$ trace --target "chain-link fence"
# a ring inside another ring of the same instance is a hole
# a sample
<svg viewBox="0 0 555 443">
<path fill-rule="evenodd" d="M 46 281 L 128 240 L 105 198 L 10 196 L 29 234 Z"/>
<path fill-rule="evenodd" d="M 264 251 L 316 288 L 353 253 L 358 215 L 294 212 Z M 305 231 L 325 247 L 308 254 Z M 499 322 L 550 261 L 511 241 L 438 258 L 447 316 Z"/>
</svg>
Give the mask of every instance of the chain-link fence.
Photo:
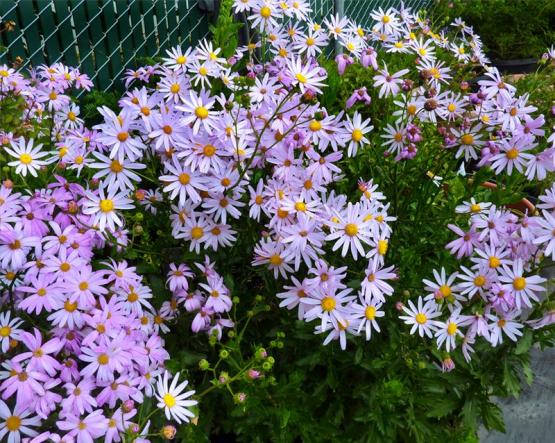
<svg viewBox="0 0 555 443">
<path fill-rule="evenodd" d="M 69 65 L 77 66 L 91 76 L 97 87 L 105 90 L 110 89 L 137 57 L 158 55 L 170 46 L 178 44 L 193 44 L 208 33 L 207 17 L 198 9 L 197 0 L 0 0 L 0 20 L 2 27 L 0 43 L 4 48 L 0 62 L 20 62 L 20 66 L 50 64 L 61 61 Z"/>
<path fill-rule="evenodd" d="M 191 46 L 208 34 L 208 19 L 199 4 L 217 9 L 218 0 L 0 0 L 0 44 L 1 48 L 0 63 L 15 63 L 21 68 L 31 65 L 50 64 L 60 61 L 71 66 L 79 66 L 82 71 L 90 75 L 98 88 L 108 90 L 118 83 L 122 73 L 140 57 L 152 57 L 164 53 L 165 49 L 178 44 Z M 344 14 L 363 26 L 368 26 L 371 22 L 370 11 L 379 6 L 384 8 L 401 5 L 401 0 L 309 0 L 313 10 L 312 18 L 317 21 L 337 12 Z M 405 6 L 417 9 L 428 5 L 431 0 L 404 0 Z"/>
</svg>

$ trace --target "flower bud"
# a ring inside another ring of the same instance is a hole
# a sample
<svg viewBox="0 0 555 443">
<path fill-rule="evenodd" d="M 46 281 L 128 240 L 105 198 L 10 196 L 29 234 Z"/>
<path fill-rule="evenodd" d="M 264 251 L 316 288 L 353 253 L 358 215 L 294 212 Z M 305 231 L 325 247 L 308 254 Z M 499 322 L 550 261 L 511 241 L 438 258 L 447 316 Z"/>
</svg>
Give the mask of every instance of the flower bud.
<svg viewBox="0 0 555 443">
<path fill-rule="evenodd" d="M 9 179 L 7 179 L 2 182 L 2 184 L 3 186 L 8 189 L 12 189 L 14 185 L 14 183 Z"/>
<path fill-rule="evenodd" d="M 259 348 L 256 353 L 256 358 L 260 359 L 264 359 L 267 358 L 267 351 L 263 348 Z"/>
<path fill-rule="evenodd" d="M 199 362 L 199 368 L 204 371 L 208 370 L 210 367 L 210 366 L 209 362 L 205 359 L 201 359 Z"/>
<path fill-rule="evenodd" d="M 173 440 L 176 436 L 177 430 L 173 425 L 167 425 L 162 428 L 162 432 L 163 437 L 169 440 Z"/>
<path fill-rule="evenodd" d="M 234 395 L 234 401 L 239 404 L 246 402 L 247 394 L 243 392 L 239 392 Z"/>
<path fill-rule="evenodd" d="M 219 353 L 219 357 L 222 359 L 227 359 L 229 356 L 229 351 L 225 350 L 227 349 L 221 349 Z"/>
<path fill-rule="evenodd" d="M 247 373 L 248 377 L 253 380 L 259 378 L 261 373 L 258 371 L 254 369 L 249 369 Z"/>
<path fill-rule="evenodd" d="M 128 413 L 132 411 L 135 407 L 135 404 L 133 400 L 129 399 L 125 401 L 124 401 L 122 405 L 122 409 L 124 413 Z"/>
<path fill-rule="evenodd" d="M 224 384 L 228 383 L 230 378 L 228 373 L 224 371 L 222 372 L 221 372 L 218 378 L 218 380 L 220 384 Z"/>
</svg>

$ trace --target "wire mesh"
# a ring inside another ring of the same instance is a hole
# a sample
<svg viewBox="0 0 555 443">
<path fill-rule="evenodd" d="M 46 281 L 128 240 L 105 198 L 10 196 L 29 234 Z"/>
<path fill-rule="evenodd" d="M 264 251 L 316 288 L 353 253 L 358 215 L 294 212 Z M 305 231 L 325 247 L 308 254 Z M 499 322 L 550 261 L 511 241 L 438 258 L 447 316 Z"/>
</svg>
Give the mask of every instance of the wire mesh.
<svg viewBox="0 0 555 443">
<path fill-rule="evenodd" d="M 196 0 L 0 0 L 0 63 L 16 63 L 20 70 L 27 67 L 59 62 L 78 67 L 90 76 L 98 89 L 107 90 L 119 85 L 120 79 L 125 70 L 134 64 L 139 57 L 154 57 L 162 54 L 170 47 L 178 44 L 192 46 L 208 34 L 208 19 L 199 9 Z M 373 9 L 379 7 L 400 6 L 402 0 L 342 0 L 344 14 L 363 27 L 369 26 L 372 21 L 370 14 Z M 335 13 L 338 0 L 310 0 L 312 11 L 311 17 L 317 22 Z M 405 0 L 403 4 L 416 10 L 430 4 L 432 0 Z"/>
<path fill-rule="evenodd" d="M 373 21 L 370 14 L 373 10 L 380 7 L 385 10 L 390 7 L 398 8 L 403 4 L 406 8 L 410 8 L 415 12 L 423 8 L 427 8 L 432 3 L 431 0 L 348 0 L 343 0 L 345 15 L 361 26 L 368 27 Z"/>
<path fill-rule="evenodd" d="M 138 57 L 154 57 L 164 53 L 169 47 L 179 44 L 193 45 L 208 34 L 208 24 L 206 16 L 198 9 L 197 0 L 0 0 L 1 45 L 0 63 L 17 63 L 18 69 L 59 62 L 78 67 L 90 76 L 98 89 L 107 90 L 118 84 L 124 71 L 135 63 Z M 7 27 L 16 27 L 9 33 Z"/>
</svg>

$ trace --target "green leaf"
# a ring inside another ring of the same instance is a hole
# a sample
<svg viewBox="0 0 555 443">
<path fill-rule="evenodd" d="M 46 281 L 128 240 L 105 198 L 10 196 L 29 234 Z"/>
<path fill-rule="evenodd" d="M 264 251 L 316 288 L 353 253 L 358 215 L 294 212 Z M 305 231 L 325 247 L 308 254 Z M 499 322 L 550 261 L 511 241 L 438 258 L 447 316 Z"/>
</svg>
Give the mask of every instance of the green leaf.
<svg viewBox="0 0 555 443">
<path fill-rule="evenodd" d="M 514 351 L 516 355 L 520 355 L 528 352 L 530 349 L 533 343 L 533 332 L 530 330 L 526 330 L 523 336 L 520 338 Z"/>
<path fill-rule="evenodd" d="M 476 424 L 478 413 L 477 407 L 473 399 L 468 399 L 463 406 L 462 411 L 462 416 L 463 422 L 465 426 L 472 429 L 476 428 Z"/>
<path fill-rule="evenodd" d="M 508 360 L 504 360 L 503 379 L 503 385 L 512 396 L 518 397 L 520 390 L 520 383 L 518 377 L 515 373 L 514 369 Z"/>
<path fill-rule="evenodd" d="M 482 419 L 484 424 L 489 431 L 493 429 L 503 433 L 505 432 L 505 426 L 502 412 L 499 406 L 493 403 L 489 402 L 484 405 L 481 410 L 482 414 Z"/>
<path fill-rule="evenodd" d="M 454 411 L 457 407 L 459 403 L 457 399 L 451 396 L 445 396 L 441 397 L 437 397 L 430 401 L 427 409 L 426 416 L 432 418 L 439 418 L 444 417 L 448 415 Z"/>
</svg>

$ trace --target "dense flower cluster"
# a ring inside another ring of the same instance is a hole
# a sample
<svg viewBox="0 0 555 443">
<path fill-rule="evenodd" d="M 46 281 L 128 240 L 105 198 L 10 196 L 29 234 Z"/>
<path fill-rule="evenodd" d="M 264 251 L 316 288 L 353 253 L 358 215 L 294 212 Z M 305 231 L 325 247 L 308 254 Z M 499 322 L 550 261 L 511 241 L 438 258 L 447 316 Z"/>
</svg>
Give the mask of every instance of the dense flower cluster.
<svg viewBox="0 0 555 443">
<path fill-rule="evenodd" d="M 60 64 L 31 71 L 30 80 L 6 66 L 0 66 L 0 98 L 15 97 L 23 103 L 26 122 L 43 123 L 42 130 L 0 134 L 7 165 L 20 180 L 22 192 L 9 180 L 0 188 L 0 347 L 2 351 L 0 378 L 0 435 L 18 443 L 21 435 L 35 436 L 40 429 L 58 430 L 42 434 L 35 440 L 121 441 L 123 432 L 145 442 L 150 424 L 137 422 L 137 405 L 153 395 L 168 420 L 188 422 L 196 402 L 177 374 L 171 381 L 163 363 L 169 358 L 161 336 L 181 313 L 191 313 L 191 330 L 222 338 L 224 328 L 232 328 L 233 294 L 210 254 L 237 244 L 242 223 L 257 225 L 250 262 L 257 272 L 264 269 L 284 286 L 277 296 L 280 306 L 297 310 L 299 320 L 315 323 L 315 332 L 346 347 L 348 334 L 371 338 L 385 312 L 382 306 L 394 292 L 394 282 L 404 270 L 385 262 L 397 217 L 379 185 L 380 177 L 351 178 L 341 165 L 367 149 L 374 131 L 379 133 L 371 149 L 382 150 L 385 162 L 399 163 L 414 160 L 432 132 L 444 153 L 460 161 L 459 174 L 489 166 L 498 175 L 522 174 L 529 180 L 542 180 L 554 169 L 555 135 L 546 136 L 544 118 L 491 67 L 474 93 L 466 83 L 454 85 L 454 66 L 487 65 L 478 35 L 458 20 L 455 40 L 434 32 L 408 9 L 374 11 L 375 26 L 366 31 L 345 17 L 330 17 L 322 26 L 307 19 L 310 9 L 306 1 L 241 0 L 234 3 L 235 12 L 244 12 L 263 40 L 238 49 L 228 60 L 206 39 L 194 49 L 172 48 L 160 64 L 126 72 L 126 88 L 117 111 L 101 107 L 102 123 L 88 130 L 70 96 L 70 88 L 90 88 L 88 77 Z M 521 311 L 539 300 L 545 279 L 536 274 L 542 255 L 555 256 L 555 187 L 541 198 L 542 215 L 515 213 L 504 207 L 474 200 L 460 204 L 449 228 L 460 236 L 446 247 L 462 262 L 460 271 L 447 275 L 446 269 L 433 270 L 434 279 L 424 279 L 426 295 L 399 307 L 412 332 L 436 338 L 438 347 L 452 352 L 460 341 L 466 358 L 479 335 L 496 347 L 506 336 L 513 341 L 522 333 Z M 148 215 L 169 214 L 174 244 L 186 247 L 197 259 L 170 264 L 166 284 L 172 298 L 153 307 L 153 293 L 131 262 L 106 257 L 111 247 L 123 252 L 132 241 L 125 218 L 140 205 Z M 341 76 L 355 63 L 373 72 L 373 96 L 393 106 L 390 120 L 375 122 L 356 105 L 372 103 L 368 88 L 355 89 L 340 113 L 332 114 L 320 102 L 328 75 L 317 59 L 334 39 L 344 48 L 335 61 Z M 386 57 L 417 62 L 395 72 L 385 64 Z M 356 195 L 338 193 L 335 186 L 349 180 Z M 530 325 L 536 328 L 554 320 L 549 316 Z M 427 175 L 439 186 L 442 179 L 429 170 Z M 272 59 L 263 64 L 257 57 Z"/>
<path fill-rule="evenodd" d="M 151 290 L 127 261 L 104 260 L 100 252 L 107 246 L 126 247 L 126 231 L 95 229 L 103 225 L 102 220 L 95 220 L 95 211 L 88 211 L 92 199 L 97 198 L 97 206 L 104 215 L 122 207 L 118 201 L 112 209 L 110 201 L 100 190 L 91 191 L 56 174 L 45 188 L 16 193 L 11 182 L 6 182 L 0 189 L 0 270 L 1 280 L 0 347 L 2 351 L 0 378 L 0 437 L 17 443 L 21 435 L 35 436 L 42 421 L 49 424 L 47 429 L 60 431 L 43 434 L 34 441 L 54 440 L 62 434 L 66 440 L 89 441 L 103 436 L 106 441 L 120 441 L 120 434 L 132 427 L 137 410 L 135 405 L 154 393 L 153 383 L 169 357 L 160 334 L 167 331 L 162 319 L 170 303 L 164 304 L 159 312 L 150 304 Z M 20 176 L 36 176 L 47 165 L 57 162 L 59 167 L 68 155 L 72 160 L 67 169 L 77 168 L 86 163 L 86 156 L 97 149 L 97 134 L 84 128 L 78 116 L 78 109 L 65 94 L 72 88 L 88 87 L 88 77 L 60 65 L 41 67 L 29 81 L 6 67 L 1 67 L 0 72 L 7 72 L 2 85 L 3 93 L 12 92 L 25 100 L 26 112 L 38 120 L 50 115 L 53 120 L 52 137 L 57 141 L 58 151 L 48 152 L 32 139 L 17 138 L 10 134 L 2 135 L 5 152 L 16 160 L 8 162 Z"/>
</svg>

